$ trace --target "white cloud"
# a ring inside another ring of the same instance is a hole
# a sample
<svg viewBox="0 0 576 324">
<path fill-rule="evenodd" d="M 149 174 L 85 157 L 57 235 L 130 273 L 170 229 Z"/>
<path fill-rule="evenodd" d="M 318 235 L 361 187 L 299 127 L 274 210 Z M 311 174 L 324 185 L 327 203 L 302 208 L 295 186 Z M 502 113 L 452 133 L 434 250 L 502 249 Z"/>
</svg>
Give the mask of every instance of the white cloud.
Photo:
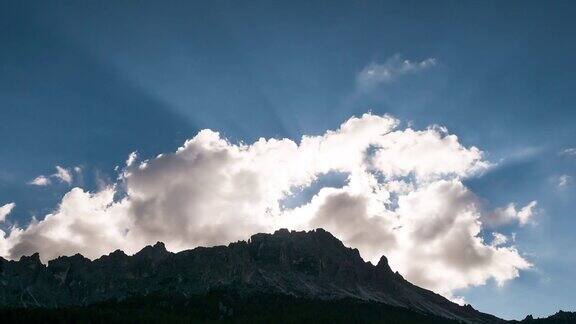
<svg viewBox="0 0 576 324">
<path fill-rule="evenodd" d="M 5 240 L 9 242 L 10 247 L 9 252 L 12 256 L 28 254 L 36 251 L 40 253 L 44 262 L 60 255 L 70 255 L 80 252 L 86 256 L 93 259 L 120 247 L 135 250 L 125 238 L 124 230 L 130 227 L 128 223 L 131 219 L 126 211 L 125 203 L 113 203 L 114 188 L 109 188 L 93 194 L 86 192 L 79 188 L 72 188 L 63 198 L 57 209 L 40 221 L 34 220 L 24 229 L 14 228 Z"/>
<path fill-rule="evenodd" d="M 11 213 L 11 212 L 16 205 L 14 204 L 16 203 L 7 203 L 7 204 L 0 206 L 0 223 L 5 221 L 6 216 Z"/>
<path fill-rule="evenodd" d="M 72 185 L 73 180 L 72 169 L 77 175 L 81 176 L 82 169 L 80 166 L 76 166 L 70 169 L 62 167 L 58 165 L 54 168 L 56 168 L 56 172 L 48 177 L 43 175 L 39 175 L 28 183 L 29 185 L 44 186 L 49 186 L 52 182 L 49 178 L 55 178 L 59 180 L 57 181 L 63 182 L 69 185 Z"/>
<path fill-rule="evenodd" d="M 138 157 L 138 155 L 136 151 L 130 153 L 128 158 L 125 163 L 127 167 L 130 167 L 135 162 Z"/>
<path fill-rule="evenodd" d="M 176 251 L 201 245 L 223 244 L 247 238 L 255 232 L 269 232 L 281 227 L 293 229 L 325 228 L 349 245 L 358 248 L 365 259 L 375 262 L 385 253 L 393 268 L 400 271 L 408 280 L 451 297 L 454 290 L 484 283 L 491 278 L 500 283 L 518 276 L 518 271 L 531 266 L 513 246 L 504 247 L 501 239 L 486 244 L 479 233 L 493 215 L 524 224 L 530 219 L 535 202 L 519 210 L 512 204 L 505 209 L 490 213 L 485 211 L 478 197 L 462 183 L 465 178 L 481 172 L 490 166 L 478 148 L 461 146 L 457 138 L 438 126 L 424 130 L 398 129 L 399 121 L 391 117 L 366 114 L 358 118 L 350 118 L 335 131 L 327 131 L 323 136 L 305 136 L 297 143 L 288 139 L 261 139 L 249 145 L 231 143 L 212 130 L 203 130 L 176 151 L 139 162 L 131 153 L 117 187 L 111 186 L 93 194 L 76 187 L 66 194 L 54 212 L 24 228 L 15 228 L 0 238 L 5 255 L 13 259 L 39 250 L 43 261 L 60 255 L 81 252 L 91 259 L 118 248 L 133 254 L 145 244 L 164 241 L 169 249 Z M 306 188 L 321 176 L 332 171 L 348 174 L 347 184 L 340 188 L 322 187 L 310 201 L 291 209 L 283 209 L 279 204 L 297 188 Z M 114 201 L 119 186 L 127 193 L 122 199 Z"/>
<path fill-rule="evenodd" d="M 70 170 L 67 169 L 57 165 L 56 168 L 57 172 L 55 174 L 51 175 L 59 180 L 59 181 L 64 182 L 68 184 L 71 184 L 73 179 Z"/>
<path fill-rule="evenodd" d="M 493 235 L 493 239 L 491 245 L 496 247 L 499 246 L 506 244 L 508 241 L 508 237 L 503 234 L 497 232 L 493 232 L 492 235 Z"/>
<path fill-rule="evenodd" d="M 38 186 L 46 186 L 50 184 L 52 184 L 51 183 L 50 179 L 42 175 L 41 175 L 28 182 L 28 184 Z"/>
<path fill-rule="evenodd" d="M 471 175 L 484 170 L 491 165 L 481 160 L 482 156 L 480 151 L 475 147 L 466 150 L 458 141 L 456 135 L 447 135 L 445 129 L 437 128 L 431 128 L 424 131 L 414 131 L 410 129 L 389 133 L 380 143 L 382 149 L 378 150 L 373 160 L 377 169 L 389 177 L 398 176 L 406 176 L 413 172 L 418 179 L 436 178 L 449 175 L 462 176 Z"/>
<path fill-rule="evenodd" d="M 513 247 L 496 247 L 485 244 L 479 235 L 482 227 L 482 210 L 477 197 L 458 180 L 441 180 L 418 189 L 400 198 L 398 212 L 403 227 L 400 234 L 400 249 L 389 252 L 392 265 L 396 261 L 401 271 L 414 282 L 449 296 L 453 290 L 483 284 L 492 277 L 500 284 L 519 275 L 517 270 L 529 268 L 530 264 L 520 256 Z"/>
<path fill-rule="evenodd" d="M 563 150 L 560 153 L 563 155 L 572 156 L 576 156 L 576 148 L 567 148 Z"/>
<path fill-rule="evenodd" d="M 429 58 L 419 62 L 414 62 L 403 58 L 398 54 L 389 58 L 383 63 L 372 63 L 365 67 L 358 75 L 356 80 L 358 89 L 364 91 L 369 91 L 381 84 L 389 83 L 404 75 L 417 73 L 430 68 L 437 64 L 437 60 L 434 58 Z"/>
<path fill-rule="evenodd" d="M 568 175 L 565 174 L 558 177 L 558 187 L 565 187 L 572 183 L 572 177 Z"/>
<path fill-rule="evenodd" d="M 7 240 L 5 237 L 5 233 L 1 228 L 0 230 L 0 257 L 9 255 L 9 249 L 14 243 L 8 238 Z M 7 215 L 11 213 L 15 206 L 15 203 L 7 203 L 7 204 L 0 206 L 0 223 L 3 223 L 5 220 Z"/>
<path fill-rule="evenodd" d="M 516 205 L 513 203 L 508 204 L 505 208 L 496 208 L 493 213 L 487 215 L 485 220 L 486 224 L 495 227 L 502 225 L 508 224 L 516 221 L 521 226 L 526 225 L 535 214 L 534 208 L 536 207 L 537 203 L 536 201 L 532 201 L 524 207 L 517 209 Z"/>
</svg>

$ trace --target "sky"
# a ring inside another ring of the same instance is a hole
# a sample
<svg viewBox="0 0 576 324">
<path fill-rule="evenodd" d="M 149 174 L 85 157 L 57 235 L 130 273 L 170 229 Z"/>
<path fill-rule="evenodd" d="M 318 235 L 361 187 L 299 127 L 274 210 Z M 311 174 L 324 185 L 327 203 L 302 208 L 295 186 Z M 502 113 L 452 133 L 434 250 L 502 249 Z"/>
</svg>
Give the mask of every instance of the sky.
<svg viewBox="0 0 576 324">
<path fill-rule="evenodd" d="M 411 281 L 481 310 L 506 318 L 549 315 L 559 309 L 575 310 L 576 224 L 576 66 L 573 62 L 576 5 L 570 2 L 509 1 L 505 2 L 421 1 L 249 1 L 136 1 L 56 1 L 50 2 L 0 1 L 0 256 L 13 258 L 39 251 L 44 261 L 59 255 L 81 252 L 92 259 L 118 248 L 131 252 L 162 239 L 174 251 L 201 245 L 223 244 L 282 227 L 301 230 L 324 227 L 373 263 L 384 253 L 392 266 Z"/>
</svg>

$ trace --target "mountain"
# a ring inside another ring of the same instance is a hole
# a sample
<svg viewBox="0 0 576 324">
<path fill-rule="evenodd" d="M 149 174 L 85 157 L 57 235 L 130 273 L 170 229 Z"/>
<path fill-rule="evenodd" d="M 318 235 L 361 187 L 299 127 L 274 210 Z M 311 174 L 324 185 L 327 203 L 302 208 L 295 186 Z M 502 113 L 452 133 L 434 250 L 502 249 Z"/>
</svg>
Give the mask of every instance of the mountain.
<svg viewBox="0 0 576 324">
<path fill-rule="evenodd" d="M 148 246 L 130 257 L 120 250 L 92 261 L 80 255 L 60 257 L 43 266 L 38 254 L 23 257 L 18 261 L 8 261 L 0 258 L 0 314 L 5 318 L 37 315 L 44 319 L 59 314 L 107 314 L 111 309 L 119 316 L 118 309 L 122 309 L 124 315 L 141 316 L 144 310 L 155 309 L 156 315 L 177 316 L 193 316 L 195 308 L 200 317 L 179 317 L 179 319 L 220 319 L 253 321 L 258 316 L 264 316 L 289 318 L 327 312 L 338 320 L 355 313 L 362 322 L 385 318 L 398 323 L 421 322 L 505 323 L 502 319 L 475 310 L 470 305 L 460 306 L 435 293 L 412 284 L 390 269 L 386 258 L 382 257 L 376 266 L 361 259 L 358 250 L 345 247 L 341 241 L 322 229 L 306 232 L 298 232 L 281 229 L 272 234 L 255 234 L 246 242 L 242 241 L 223 246 L 197 248 L 176 253 L 168 252 L 163 243 Z"/>
<path fill-rule="evenodd" d="M 576 312 L 570 312 L 560 311 L 546 318 L 540 318 L 534 319 L 532 315 L 525 316 L 527 317 L 521 321 L 510 321 L 510 323 L 534 324 L 559 324 L 572 323 L 576 323 Z"/>
</svg>

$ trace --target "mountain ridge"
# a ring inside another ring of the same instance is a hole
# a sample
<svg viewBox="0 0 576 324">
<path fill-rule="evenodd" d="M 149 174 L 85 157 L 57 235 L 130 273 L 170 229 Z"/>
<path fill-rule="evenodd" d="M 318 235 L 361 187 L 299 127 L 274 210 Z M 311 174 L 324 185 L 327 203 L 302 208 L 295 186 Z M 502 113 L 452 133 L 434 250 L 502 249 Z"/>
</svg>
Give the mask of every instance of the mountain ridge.
<svg viewBox="0 0 576 324">
<path fill-rule="evenodd" d="M 59 257 L 43 265 L 38 253 L 21 257 L 19 261 L 0 260 L 0 307 L 11 308 L 24 307 L 58 308 L 74 306 L 85 306 L 108 301 L 123 301 L 134 297 L 158 294 L 178 294 L 186 297 L 207 295 L 214 290 L 228 290 L 245 297 L 264 294 L 283 295 L 298 299 L 323 300 L 342 300 L 347 299 L 382 304 L 418 313 L 466 323 L 504 323 L 505 321 L 492 315 L 479 312 L 469 305 L 460 306 L 435 293 L 412 284 L 391 269 L 385 256 L 375 265 L 362 259 L 357 249 L 347 247 L 330 233 L 322 229 L 298 232 L 282 229 L 270 234 L 261 233 L 252 235 L 249 240 L 231 243 L 226 246 L 199 247 L 174 253 L 168 251 L 162 242 L 147 246 L 131 256 L 117 250 L 92 261 L 79 254 Z"/>
</svg>

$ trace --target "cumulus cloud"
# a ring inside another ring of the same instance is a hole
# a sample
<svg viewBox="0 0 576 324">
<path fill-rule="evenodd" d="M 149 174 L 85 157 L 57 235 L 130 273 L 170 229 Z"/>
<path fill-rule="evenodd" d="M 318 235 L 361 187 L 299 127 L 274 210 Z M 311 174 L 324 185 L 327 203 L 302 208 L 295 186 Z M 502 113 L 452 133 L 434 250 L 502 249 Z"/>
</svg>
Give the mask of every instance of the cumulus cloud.
<svg viewBox="0 0 576 324">
<path fill-rule="evenodd" d="M 28 182 L 28 184 L 38 186 L 46 186 L 51 184 L 51 182 L 49 178 L 45 176 L 41 175 Z"/>
<path fill-rule="evenodd" d="M 397 54 L 389 58 L 383 63 L 372 63 L 365 67 L 358 75 L 356 80 L 358 89 L 364 91 L 368 91 L 373 89 L 377 86 L 381 84 L 389 83 L 404 75 L 417 73 L 430 68 L 437 64 L 437 60 L 434 58 L 428 58 L 422 61 L 416 62 L 408 60 Z"/>
<path fill-rule="evenodd" d="M 532 201 L 525 206 L 519 209 L 517 209 L 516 205 L 513 203 L 508 204 L 505 208 L 497 208 L 494 212 L 487 215 L 485 221 L 489 226 L 495 227 L 508 224 L 513 222 L 517 222 L 521 226 L 527 224 L 535 214 L 534 210 L 537 204 L 537 201 Z"/>
<path fill-rule="evenodd" d="M 346 120 L 339 128 L 317 136 L 303 136 L 298 143 L 289 139 L 260 139 L 250 144 L 233 144 L 212 130 L 203 130 L 172 153 L 163 154 L 151 159 L 141 161 L 135 153 L 129 155 L 118 182 L 92 194 L 76 187 L 66 194 L 57 208 L 42 220 L 34 220 L 26 227 L 14 228 L 0 239 L 5 256 L 13 258 L 39 251 L 44 262 L 59 255 L 81 252 L 91 259 L 118 248 L 132 254 L 146 244 L 163 241 L 170 250 L 176 251 L 201 245 L 215 245 L 245 239 L 255 232 L 270 232 L 278 228 L 303 229 L 325 228 L 349 245 L 358 248 L 365 259 L 375 262 L 385 253 L 392 267 L 402 273 L 408 280 L 451 297 L 455 290 L 484 283 L 491 278 L 501 283 L 518 276 L 519 271 L 531 266 L 513 246 L 502 246 L 506 243 L 500 236 L 486 244 L 479 233 L 485 226 L 515 221 L 522 226 L 531 218 L 536 201 L 518 210 L 514 205 L 488 212 L 478 197 L 463 184 L 464 179 L 482 172 L 490 166 L 478 148 L 462 146 L 455 135 L 440 127 L 418 130 L 399 128 L 399 121 L 392 117 L 366 114 Z M 346 184 L 338 188 L 324 186 L 308 201 L 292 208 L 283 207 L 281 202 L 299 190 L 312 186 L 318 179 L 333 172 L 347 174 Z"/>
<path fill-rule="evenodd" d="M 400 271 L 417 283 L 449 296 L 453 290 L 485 283 L 490 277 L 501 283 L 518 275 L 518 269 L 526 269 L 529 265 L 514 248 L 499 248 L 485 244 L 480 236 L 482 211 L 478 198 L 457 179 L 441 180 L 423 186 L 403 196 L 399 200 L 397 211 L 401 224 L 399 249 L 390 252 L 390 259 L 397 262 Z"/>
<path fill-rule="evenodd" d="M 488 168 L 490 164 L 481 160 L 481 151 L 474 147 L 466 149 L 458 142 L 458 138 L 454 135 L 448 135 L 445 128 L 432 128 L 425 131 L 415 131 L 410 129 L 390 133 L 380 142 L 381 148 L 376 153 L 374 159 L 375 167 L 389 177 L 400 176 L 406 176 L 412 173 L 419 179 L 425 179 L 431 177 L 437 178 L 448 175 L 465 176 L 477 173 Z M 421 159 L 423 155 L 427 159 Z"/>
<path fill-rule="evenodd" d="M 25 229 L 13 228 L 6 240 L 9 246 L 9 255 L 17 259 L 16 256 L 27 255 L 33 252 L 40 252 L 43 262 L 61 255 L 71 255 L 79 252 L 92 259 L 96 258 L 113 250 L 131 244 L 125 238 L 125 230 L 130 227 L 127 223 L 131 219 L 125 209 L 125 203 L 114 203 L 112 198 L 116 190 L 112 187 L 96 193 L 89 193 L 79 188 L 74 188 L 64 196 L 56 210 L 40 221 L 34 219 Z"/>
<path fill-rule="evenodd" d="M 135 162 L 138 157 L 138 155 L 136 151 L 135 151 L 131 153 L 130 153 L 125 163 L 127 167 L 130 167 Z"/>
<path fill-rule="evenodd" d="M 8 203 L 0 207 L 0 222 L 4 222 L 7 215 L 10 214 L 14 207 L 16 206 L 15 203 Z"/>
<path fill-rule="evenodd" d="M 0 257 L 5 256 L 9 254 L 9 248 L 13 245 L 11 241 L 10 240 L 5 238 L 5 234 L 6 234 L 1 228 L 0 230 Z M 7 204 L 0 206 L 0 223 L 4 222 L 7 216 L 7 215 L 11 213 L 15 206 L 15 203 L 7 203 Z"/>
</svg>

